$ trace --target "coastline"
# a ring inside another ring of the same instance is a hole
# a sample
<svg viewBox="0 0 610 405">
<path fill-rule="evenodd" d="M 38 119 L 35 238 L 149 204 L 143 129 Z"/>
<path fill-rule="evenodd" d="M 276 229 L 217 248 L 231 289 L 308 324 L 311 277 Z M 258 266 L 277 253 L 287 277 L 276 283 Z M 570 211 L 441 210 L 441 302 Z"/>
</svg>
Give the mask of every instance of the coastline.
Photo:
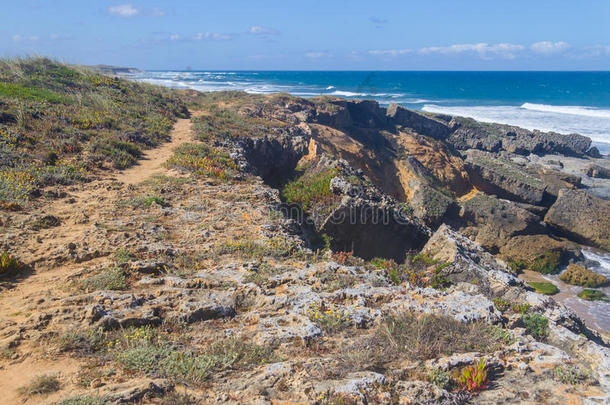
<svg viewBox="0 0 610 405">
<path fill-rule="evenodd" d="M 130 402 L 144 398 L 162 401 L 188 385 L 188 399 L 205 403 L 301 400 L 305 402 L 397 400 L 404 403 L 476 401 L 482 403 L 519 402 L 533 393 L 545 399 L 607 402 L 610 393 L 608 342 L 570 309 L 525 284 L 515 274 L 522 269 L 551 274 L 571 262 L 593 266 L 581 249 L 586 245 L 609 250 L 610 203 L 591 192 L 606 174 L 607 159 L 600 159 L 587 136 L 548 133 L 411 110 L 395 105 L 384 107 L 374 101 L 324 97 L 304 99 L 285 94 L 253 95 L 241 92 L 201 93 L 150 86 L 72 68 L 41 58 L 15 62 L 0 73 L 0 90 L 13 92 L 0 103 L 3 133 L 11 138 L 4 147 L 0 213 L 1 277 L 0 282 L 0 387 L 11 402 L 27 399 L 14 383 L 47 374 L 56 384 L 47 401 Z M 455 386 L 438 386 L 431 378 L 441 372 L 455 385 L 460 374 L 476 365 L 490 371 L 491 384 L 474 394 Z M 27 126 L 19 126 L 18 114 L 24 104 L 34 112 L 45 106 L 45 114 L 27 115 Z M 60 132 L 64 148 L 47 141 Z M 37 87 L 22 79 L 35 70 Z M 55 83 L 69 81 L 76 95 Z M 562 375 L 580 376 L 568 385 Z M 577 160 L 562 163 L 560 154 Z"/>
</svg>

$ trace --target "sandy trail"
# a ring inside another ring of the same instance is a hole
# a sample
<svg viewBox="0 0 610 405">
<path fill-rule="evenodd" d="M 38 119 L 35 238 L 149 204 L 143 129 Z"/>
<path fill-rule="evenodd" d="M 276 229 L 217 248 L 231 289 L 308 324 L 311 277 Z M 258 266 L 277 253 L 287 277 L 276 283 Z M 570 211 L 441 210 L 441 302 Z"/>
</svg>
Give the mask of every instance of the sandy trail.
<svg viewBox="0 0 610 405">
<path fill-rule="evenodd" d="M 192 141 L 191 127 L 192 125 L 190 119 L 178 119 L 173 129 L 170 134 L 171 138 L 170 142 L 164 144 L 157 148 L 145 152 L 142 159 L 136 165 L 121 172 L 116 175 L 117 180 L 126 184 L 136 184 L 141 182 L 152 176 L 161 174 L 169 170 L 164 167 L 164 163 L 172 156 L 174 148 L 186 142 Z"/>
<path fill-rule="evenodd" d="M 73 242 L 78 243 L 85 239 L 86 232 L 93 227 L 98 219 L 107 214 L 102 209 L 115 199 L 121 187 L 108 189 L 109 180 L 117 180 L 127 185 L 137 184 L 155 175 L 174 173 L 163 165 L 172 155 L 176 147 L 187 142 L 194 142 L 190 119 L 178 119 L 170 134 L 171 140 L 157 148 L 147 151 L 137 165 L 108 177 L 77 186 L 70 193 L 70 201 L 63 199 L 53 202 L 46 207 L 44 211 L 62 218 L 62 224 L 58 227 L 38 232 L 24 248 L 28 262 L 35 262 L 52 252 Z M 12 288 L 0 290 L 0 325 L 15 325 L 25 321 L 31 314 L 21 310 L 33 300 L 65 297 L 69 294 L 61 288 L 66 285 L 68 277 L 83 268 L 83 264 L 67 263 L 61 265 L 39 268 L 27 278 L 16 283 Z M 18 395 L 17 388 L 25 384 L 35 375 L 50 373 L 55 374 L 60 373 L 64 379 L 76 379 L 79 362 L 66 356 L 54 354 L 51 358 L 44 354 L 39 359 L 40 352 L 46 352 L 40 348 L 28 347 L 26 351 L 37 351 L 38 356 L 34 358 L 30 354 L 4 364 L 0 369 L 0 404 L 53 402 L 68 394 L 66 390 L 48 397 L 23 398 Z M 87 213 L 88 220 L 84 223 L 74 222 L 74 218 Z M 87 262 L 89 266 L 105 258 L 101 257 Z M 24 341 L 24 345 L 37 344 Z"/>
</svg>

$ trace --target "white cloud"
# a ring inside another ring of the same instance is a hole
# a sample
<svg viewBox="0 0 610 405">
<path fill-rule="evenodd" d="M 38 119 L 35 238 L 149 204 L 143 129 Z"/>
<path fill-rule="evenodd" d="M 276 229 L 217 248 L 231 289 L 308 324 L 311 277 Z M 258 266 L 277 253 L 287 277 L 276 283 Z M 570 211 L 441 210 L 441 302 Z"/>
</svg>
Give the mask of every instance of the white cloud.
<svg viewBox="0 0 610 405">
<path fill-rule="evenodd" d="M 318 59 L 332 56 L 332 54 L 327 52 L 309 52 L 304 54 L 305 57 L 311 59 Z"/>
<path fill-rule="evenodd" d="M 597 57 L 602 56 L 610 55 L 610 45 L 596 45 L 586 48 L 585 52 L 585 56 Z"/>
<path fill-rule="evenodd" d="M 170 40 L 175 41 L 181 39 L 181 36 L 177 34 L 171 34 L 169 38 Z"/>
<path fill-rule="evenodd" d="M 198 33 L 192 38 L 195 40 L 205 40 L 220 41 L 224 41 L 233 39 L 233 35 L 214 32 L 208 32 L 204 33 Z"/>
<path fill-rule="evenodd" d="M 262 26 L 251 26 L 248 32 L 251 34 L 258 35 L 276 35 L 280 32 L 274 29 Z"/>
<path fill-rule="evenodd" d="M 139 9 L 130 4 L 121 4 L 123 5 L 110 6 L 108 9 L 109 14 L 116 16 L 123 17 L 127 18 L 136 16 L 141 13 Z"/>
<path fill-rule="evenodd" d="M 14 42 L 35 42 L 39 40 L 40 38 L 39 36 L 33 35 L 29 36 L 19 35 L 13 35 L 12 39 L 13 39 Z"/>
<path fill-rule="evenodd" d="M 413 50 L 409 49 L 390 49 L 386 50 L 370 50 L 367 52 L 371 55 L 380 56 L 390 56 L 394 57 L 396 56 L 408 54 L 413 52 Z"/>
<path fill-rule="evenodd" d="M 530 48 L 533 52 L 545 55 L 549 55 L 561 53 L 565 51 L 571 47 L 568 43 L 561 41 L 557 42 L 545 41 L 541 41 L 535 43 L 530 46 Z"/>
<path fill-rule="evenodd" d="M 489 58 L 493 56 L 499 56 L 507 59 L 511 59 L 515 58 L 517 54 L 525 49 L 524 45 L 506 43 L 502 43 L 491 45 L 484 43 L 477 43 L 475 44 L 456 44 L 448 46 L 438 47 L 429 47 L 421 48 L 418 52 L 425 55 L 432 54 L 439 54 L 448 55 L 466 53 L 476 53 L 482 58 Z"/>
</svg>

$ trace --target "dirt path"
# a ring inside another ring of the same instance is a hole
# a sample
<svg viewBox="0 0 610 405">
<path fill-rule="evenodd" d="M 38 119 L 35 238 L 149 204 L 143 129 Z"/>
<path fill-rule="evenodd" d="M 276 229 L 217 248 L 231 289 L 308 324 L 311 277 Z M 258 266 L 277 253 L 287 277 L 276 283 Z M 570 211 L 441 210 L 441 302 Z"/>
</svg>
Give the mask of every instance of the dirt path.
<svg viewBox="0 0 610 405">
<path fill-rule="evenodd" d="M 188 119 L 178 119 L 170 135 L 171 139 L 169 143 L 164 144 L 157 148 L 148 151 L 144 153 L 143 157 L 138 164 L 117 174 L 116 179 L 126 184 L 136 184 L 150 177 L 168 171 L 163 165 L 173 154 L 173 149 L 183 143 L 188 142 L 193 140 L 191 130 L 192 122 Z"/>
<path fill-rule="evenodd" d="M 54 215 L 61 219 L 61 226 L 37 232 L 24 245 L 20 255 L 25 262 L 32 263 L 42 261 L 72 243 L 82 245 L 83 241 L 96 242 L 91 236 L 98 223 L 107 220 L 110 211 L 114 210 L 114 202 L 125 186 L 136 184 L 145 180 L 154 175 L 173 172 L 163 165 L 172 156 L 174 148 L 186 142 L 193 142 L 190 119 L 179 119 L 170 133 L 171 140 L 158 148 L 147 151 L 138 165 L 111 176 L 80 185 L 71 190 L 69 197 L 55 201 L 44 208 L 45 213 Z M 0 291 L 0 327 L 14 329 L 34 315 L 30 310 L 25 310 L 31 303 L 39 300 L 49 303 L 69 295 L 65 287 L 70 276 L 82 270 L 84 264 L 72 263 L 65 263 L 57 265 L 40 265 L 33 274 L 17 283 L 11 288 Z M 67 395 L 66 391 L 44 398 L 36 397 L 28 399 L 19 396 L 16 389 L 29 381 L 32 376 L 47 373 L 63 375 L 64 380 L 76 379 L 79 362 L 66 356 L 55 353 L 51 355 L 41 348 L 39 342 L 30 342 L 25 338 L 19 347 L 21 352 L 28 354 L 15 360 L 9 361 L 0 366 L 0 404 L 27 403 L 50 403 L 58 400 L 60 395 Z M 107 252 L 100 257 L 89 260 L 87 266 L 93 266 L 97 262 L 104 262 Z M 116 186 L 116 180 L 124 184 Z"/>
</svg>

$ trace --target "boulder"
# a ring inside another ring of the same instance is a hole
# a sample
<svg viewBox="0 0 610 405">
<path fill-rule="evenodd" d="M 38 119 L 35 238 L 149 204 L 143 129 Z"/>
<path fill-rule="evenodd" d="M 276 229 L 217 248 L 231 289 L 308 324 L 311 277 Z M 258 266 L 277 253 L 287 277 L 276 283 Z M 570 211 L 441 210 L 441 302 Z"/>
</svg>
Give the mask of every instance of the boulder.
<svg viewBox="0 0 610 405">
<path fill-rule="evenodd" d="M 447 124 L 441 120 L 436 119 L 432 116 L 428 116 L 418 112 L 404 108 L 395 104 L 390 104 L 386 113 L 389 123 L 409 128 L 418 133 L 427 136 L 440 140 L 447 138 L 450 135 L 451 131 Z"/>
<path fill-rule="evenodd" d="M 545 222 L 562 234 L 576 241 L 586 244 L 596 246 L 603 249 L 610 250 L 610 202 L 594 196 L 585 191 L 577 190 L 561 190 L 557 200 L 550 208 L 544 219 Z"/>
<path fill-rule="evenodd" d="M 569 256 L 568 248 L 566 243 L 550 237 L 546 235 L 520 235 L 512 238 L 504 245 L 500 247 L 500 254 L 509 264 L 514 272 L 525 268 L 546 274 L 557 273 L 562 265 L 566 264 Z"/>
<path fill-rule="evenodd" d="M 454 199 L 417 179 L 412 179 L 409 183 L 409 187 L 412 193 L 412 197 L 410 198 L 408 203 L 413 210 L 413 214 L 424 222 L 428 226 L 433 228 L 441 224 L 443 220 L 452 210 L 457 209 L 457 205 Z"/>
<path fill-rule="evenodd" d="M 585 169 L 585 174 L 590 177 L 597 178 L 610 179 L 610 169 L 606 167 L 601 166 L 593 163 L 588 165 Z"/>
<path fill-rule="evenodd" d="M 503 263 L 498 261 L 490 254 L 484 250 L 478 245 L 461 234 L 453 230 L 447 225 L 443 223 L 428 241 L 421 252 L 430 254 L 432 258 L 451 263 L 442 272 L 453 285 L 461 282 L 470 283 L 476 283 L 477 291 L 489 298 L 501 296 L 511 287 L 522 285 L 522 282 L 512 275 L 507 273 L 508 267 Z"/>
<path fill-rule="evenodd" d="M 466 152 L 466 166 L 471 181 L 475 187 L 489 194 L 495 194 L 499 197 L 535 205 L 541 204 L 545 196 L 545 184 L 539 178 L 529 174 L 521 167 L 509 160 L 500 157 L 491 153 L 475 150 L 470 150 Z"/>
<path fill-rule="evenodd" d="M 575 156 L 582 156 L 587 152 L 591 144 L 590 138 L 577 134 L 566 135 L 550 132 L 532 131 L 509 125 L 478 122 L 470 118 L 454 117 L 449 125 L 453 132 L 446 140 L 457 149 L 464 150 L 473 148 L 491 152 L 505 151 L 522 155 L 528 155 L 532 153 L 540 155 L 554 153 Z"/>
<path fill-rule="evenodd" d="M 608 279 L 604 276 L 593 271 L 581 265 L 572 263 L 567 268 L 560 276 L 561 280 L 568 284 L 594 288 L 600 287 L 608 283 Z"/>
<path fill-rule="evenodd" d="M 310 120 L 312 122 L 337 128 L 359 127 L 362 128 L 382 128 L 386 126 L 387 119 L 385 115 L 385 109 L 379 106 L 378 102 L 371 100 L 350 100 L 327 97 L 315 100 L 316 111 Z"/>
<path fill-rule="evenodd" d="M 529 235 L 546 233 L 546 228 L 541 222 L 541 218 L 521 206 L 510 201 L 500 199 L 478 192 L 474 197 L 461 203 L 459 216 L 462 222 L 460 231 L 491 252 L 496 253 L 512 238 L 518 235 Z"/>
</svg>

